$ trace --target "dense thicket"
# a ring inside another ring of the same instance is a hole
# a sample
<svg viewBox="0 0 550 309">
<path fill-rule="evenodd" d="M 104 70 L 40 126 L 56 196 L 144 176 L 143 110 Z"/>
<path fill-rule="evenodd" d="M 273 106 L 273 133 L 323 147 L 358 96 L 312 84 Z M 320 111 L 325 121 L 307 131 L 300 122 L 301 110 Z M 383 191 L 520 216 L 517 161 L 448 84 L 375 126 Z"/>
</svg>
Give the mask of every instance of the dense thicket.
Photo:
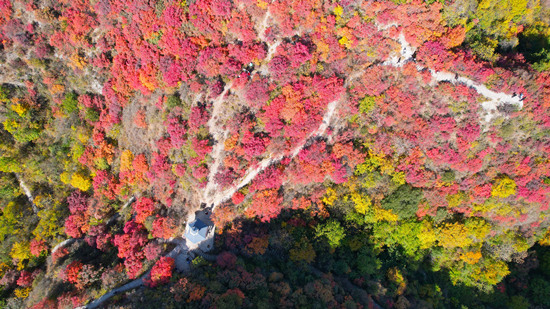
<svg viewBox="0 0 550 309">
<path fill-rule="evenodd" d="M 111 289 L 148 272 L 146 297 L 165 297 L 198 306 L 279 306 L 364 306 L 372 294 L 383 307 L 491 306 L 521 308 L 550 305 L 544 295 L 548 288 L 550 177 L 550 12 L 548 1 L 530 0 L 403 1 L 259 0 L 87 0 L 67 1 L 0 0 L 0 286 L 0 297 L 5 307 L 63 308 L 85 304 Z M 218 261 L 213 264 L 198 258 L 193 262 L 195 273 L 170 280 L 175 261 L 164 256 L 182 234 L 187 216 L 204 203 L 216 206 L 213 220 L 221 234 L 214 252 Z M 122 306 L 143 297 L 123 298 Z"/>
</svg>

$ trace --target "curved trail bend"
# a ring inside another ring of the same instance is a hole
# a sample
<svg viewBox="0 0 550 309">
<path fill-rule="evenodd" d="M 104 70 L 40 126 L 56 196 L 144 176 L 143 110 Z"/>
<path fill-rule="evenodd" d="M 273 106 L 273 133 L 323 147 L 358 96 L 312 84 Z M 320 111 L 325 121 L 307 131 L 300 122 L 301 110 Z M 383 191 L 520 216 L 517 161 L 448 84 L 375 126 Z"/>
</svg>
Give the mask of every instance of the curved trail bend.
<svg viewBox="0 0 550 309">
<path fill-rule="evenodd" d="M 284 158 L 285 154 L 283 153 L 277 155 L 271 154 L 254 166 L 249 168 L 243 177 L 236 184 L 225 190 L 220 190 L 214 179 L 223 158 L 224 143 L 228 133 L 217 124 L 223 111 L 223 99 L 233 84 L 229 83 L 224 90 L 213 103 L 213 110 L 211 118 L 208 122 L 211 135 L 216 141 L 211 154 L 213 162 L 208 177 L 208 182 L 203 191 L 202 198 L 203 202 L 214 206 L 212 210 L 223 202 L 231 198 L 236 191 L 249 183 L 261 172 L 273 164 L 278 162 Z M 490 90 L 485 86 L 465 77 L 461 77 L 454 73 L 434 70 L 416 64 L 418 71 L 428 70 L 432 76 L 432 83 L 447 82 L 460 83 L 472 88 L 481 95 L 489 99 L 481 104 L 486 112 L 485 121 L 489 122 L 494 115 L 490 114 L 495 111 L 498 105 L 505 104 L 512 104 L 522 108 L 523 103 L 520 97 Z M 290 152 L 291 158 L 296 157 L 312 138 L 323 135 L 331 123 L 339 103 L 341 99 L 328 103 L 322 122 L 317 129 L 313 132 L 299 145 Z M 408 44 L 402 32 L 397 39 L 401 46 L 399 53 L 391 56 L 380 65 L 400 67 L 414 59 L 415 48 Z M 120 287 L 113 289 L 91 303 L 77 309 L 92 309 L 97 308 L 105 301 L 117 294 L 142 286 L 143 280 L 150 272 L 146 272 L 143 276 Z M 179 254 L 189 254 L 190 250 L 185 243 L 184 235 L 182 239 L 178 239 L 178 245 L 165 256 L 176 258 Z M 272 56 L 280 42 L 279 40 L 269 47 L 268 59 Z M 378 24 L 379 31 L 386 30 L 397 25 L 393 24 L 382 25 Z M 265 65 L 257 70 L 264 74 L 268 73 Z M 263 23 L 267 23 L 269 16 L 267 12 Z M 356 78 L 355 73 L 347 79 Z M 20 186 L 24 189 L 24 183 Z"/>
</svg>

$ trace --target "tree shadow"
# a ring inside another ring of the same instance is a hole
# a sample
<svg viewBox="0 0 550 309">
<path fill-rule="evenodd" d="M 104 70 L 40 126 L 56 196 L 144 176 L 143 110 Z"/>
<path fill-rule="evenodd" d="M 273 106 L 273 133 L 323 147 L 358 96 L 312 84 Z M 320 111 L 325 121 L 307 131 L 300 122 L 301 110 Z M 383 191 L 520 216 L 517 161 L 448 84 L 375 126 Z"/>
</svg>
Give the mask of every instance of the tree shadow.
<svg viewBox="0 0 550 309">
<path fill-rule="evenodd" d="M 533 261 L 527 261 L 523 264 L 509 263 L 511 274 L 491 290 L 482 290 L 462 284 L 454 284 L 450 279 L 449 271 L 444 269 L 434 271 L 429 254 L 414 258 L 406 254 L 404 249 L 399 246 L 391 247 L 381 247 L 372 241 L 370 230 L 357 227 L 340 221 L 345 227 L 346 235 L 337 248 L 331 247 L 327 238 L 315 236 L 315 227 L 333 218 L 318 218 L 303 210 L 284 210 L 279 216 L 268 223 L 263 223 L 258 220 L 243 219 L 237 222 L 238 229 L 225 230 L 219 237 L 218 248 L 220 252 L 229 250 L 238 256 L 246 267 L 260 267 L 266 274 L 272 271 L 280 272 L 291 287 L 302 287 L 321 278 L 329 276 L 333 278 L 345 279 L 356 287 L 365 291 L 383 308 L 523 308 L 524 304 L 536 306 L 544 305 L 545 299 L 533 299 L 533 294 L 542 295 L 546 283 L 550 284 L 550 277 L 541 274 Z M 237 246 L 229 247 L 225 245 L 227 237 L 234 239 L 250 239 L 263 234 L 270 235 L 269 245 L 264 254 L 250 254 L 246 249 L 247 245 L 244 240 Z M 305 238 L 311 244 L 316 258 L 312 261 L 300 260 L 290 251 L 301 247 L 300 242 Z M 533 247 L 530 254 L 537 256 L 549 251 L 547 248 Z M 528 278 L 533 277 L 541 278 L 536 288 L 529 285 Z M 342 281 L 334 280 L 338 288 L 345 290 Z M 550 274 L 550 259 L 545 264 Z"/>
<path fill-rule="evenodd" d="M 527 61 L 532 64 L 548 65 L 550 61 L 550 38 L 542 33 L 537 33 L 534 31 L 529 31 L 527 32 L 522 32 L 519 36 L 519 45 L 515 48 L 521 53 L 522 53 Z"/>
</svg>

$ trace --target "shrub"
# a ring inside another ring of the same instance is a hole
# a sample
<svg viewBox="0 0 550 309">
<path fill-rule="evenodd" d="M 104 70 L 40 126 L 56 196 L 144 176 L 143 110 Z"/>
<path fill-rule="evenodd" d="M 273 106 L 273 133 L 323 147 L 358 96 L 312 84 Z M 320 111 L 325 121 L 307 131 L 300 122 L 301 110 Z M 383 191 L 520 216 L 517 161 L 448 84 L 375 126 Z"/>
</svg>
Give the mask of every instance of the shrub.
<svg viewBox="0 0 550 309">
<path fill-rule="evenodd" d="M 170 108 L 170 109 L 181 105 L 182 103 L 182 102 L 179 96 L 175 95 L 170 95 L 166 100 L 166 107 Z"/>
<path fill-rule="evenodd" d="M 411 186 L 406 184 L 401 186 L 395 191 L 381 201 L 381 206 L 385 209 L 390 210 L 399 217 L 400 220 L 405 219 L 413 217 L 417 213 L 419 203 L 422 197 L 422 191 Z"/>
<path fill-rule="evenodd" d="M 344 229 L 338 221 L 332 220 L 326 223 L 316 226 L 315 230 L 317 237 L 326 237 L 328 243 L 331 248 L 337 248 L 346 235 Z"/>
<path fill-rule="evenodd" d="M 174 259 L 169 257 L 161 257 L 155 264 L 151 270 L 150 277 L 146 282 L 147 286 L 154 287 L 160 284 L 166 283 L 171 277 L 174 266 Z"/>
</svg>

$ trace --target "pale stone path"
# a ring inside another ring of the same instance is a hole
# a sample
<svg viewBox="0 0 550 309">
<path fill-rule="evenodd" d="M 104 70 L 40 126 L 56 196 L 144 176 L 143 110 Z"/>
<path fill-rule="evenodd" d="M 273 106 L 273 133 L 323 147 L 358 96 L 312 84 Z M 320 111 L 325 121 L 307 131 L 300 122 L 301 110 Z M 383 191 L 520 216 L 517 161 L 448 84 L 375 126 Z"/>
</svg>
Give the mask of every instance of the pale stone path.
<svg viewBox="0 0 550 309">
<path fill-rule="evenodd" d="M 432 83 L 447 82 L 463 84 L 473 89 L 481 95 L 489 99 L 489 100 L 480 104 L 487 114 L 484 119 L 487 124 L 492 119 L 498 106 L 504 104 L 509 104 L 517 106 L 519 109 L 523 108 L 523 103 L 520 96 L 507 94 L 502 92 L 496 92 L 489 89 L 484 85 L 477 83 L 470 79 L 458 75 L 454 73 L 442 71 L 436 71 L 432 69 L 428 69 L 428 70 L 432 76 Z M 381 65 L 397 67 L 401 67 L 408 62 L 415 61 L 413 57 L 416 49 L 409 44 L 401 32 L 397 39 L 401 46 L 400 53 L 392 55 Z M 391 23 L 393 24 L 381 25 L 377 24 L 379 30 L 385 30 L 398 25 Z M 424 71 L 426 68 L 420 65 L 416 65 L 417 71 Z"/>
<path fill-rule="evenodd" d="M 35 214 L 38 213 L 39 209 L 38 208 L 34 202 L 34 198 L 31 191 L 28 187 L 23 179 L 18 173 L 14 173 L 19 183 L 20 187 L 23 191 L 27 197 L 32 207 L 33 211 Z"/>
<path fill-rule="evenodd" d="M 214 178 L 219 169 L 223 156 L 224 142 L 227 137 L 227 132 L 218 126 L 217 121 L 223 111 L 223 99 L 231 87 L 231 82 L 213 103 L 213 112 L 208 124 L 211 134 L 216 141 L 211 154 L 213 162 L 208 178 L 208 182 L 203 192 L 203 200 L 208 206 L 213 205 L 212 211 L 221 203 L 231 198 L 236 191 L 250 183 L 258 174 L 273 164 L 277 163 L 285 157 L 284 153 L 275 156 L 271 154 L 259 163 L 248 169 L 244 176 L 236 184 L 225 190 L 219 190 Z M 512 104 L 522 108 L 523 103 L 520 97 L 490 90 L 484 85 L 475 82 L 465 77 L 460 77 L 453 73 L 428 69 L 432 76 L 432 82 L 443 82 L 460 83 L 468 86 L 490 100 L 482 103 L 482 107 L 489 113 L 484 119 L 489 122 L 492 117 L 491 113 L 496 110 L 499 104 Z M 331 123 L 340 100 L 339 99 L 329 103 L 322 121 L 317 130 L 311 133 L 300 145 L 295 147 L 290 153 L 292 159 L 303 149 L 312 138 L 323 135 Z M 413 60 L 415 50 L 405 39 L 402 33 L 397 37 L 401 47 L 399 54 L 390 56 L 382 65 L 388 66 L 401 67 L 408 62 Z M 142 286 L 143 280 L 149 273 L 149 271 L 141 277 L 129 283 L 110 291 L 91 303 L 78 309 L 92 309 L 98 307 L 112 296 Z M 177 260 L 185 256 L 190 256 L 191 252 L 184 238 L 177 241 L 178 245 L 170 252 L 166 256 L 172 257 Z M 271 58 L 281 41 L 277 41 L 269 47 L 266 63 Z M 396 25 L 394 24 L 378 25 L 379 30 L 386 30 Z M 265 63 L 259 70 L 263 75 L 267 74 L 267 67 Z M 269 15 L 267 11 L 263 24 L 267 22 Z M 426 70 L 423 66 L 417 65 L 419 71 Z M 23 182 L 20 187 L 26 192 Z M 60 243 L 52 252 L 58 248 Z"/>
<path fill-rule="evenodd" d="M 220 127 L 218 123 L 223 113 L 223 106 L 224 98 L 228 92 L 232 85 L 231 81 L 225 87 L 223 91 L 213 103 L 212 114 L 207 124 L 208 125 L 210 134 L 215 141 L 212 151 L 210 155 L 212 159 L 212 163 L 209 170 L 209 174 L 207 178 L 207 184 L 203 191 L 202 201 L 206 200 L 209 196 L 217 194 L 216 190 L 215 177 L 219 170 L 223 157 L 224 143 L 228 135 L 227 131 Z"/>
<path fill-rule="evenodd" d="M 245 176 L 238 180 L 236 184 L 224 190 L 219 190 L 213 195 L 205 196 L 204 202 L 209 206 L 213 204 L 213 210 L 220 204 L 231 198 L 234 193 L 251 182 L 258 174 L 267 168 L 283 159 L 286 155 L 284 152 L 277 155 L 271 154 L 256 165 L 251 167 L 246 171 Z M 333 116 L 337 106 L 340 101 L 336 100 L 327 105 L 327 110 L 323 118 L 323 120 L 316 131 L 312 132 L 300 145 L 295 147 L 290 153 L 292 159 L 307 145 L 308 141 L 315 137 L 323 135 L 331 122 Z M 213 184 L 214 188 L 218 185 Z"/>
</svg>

